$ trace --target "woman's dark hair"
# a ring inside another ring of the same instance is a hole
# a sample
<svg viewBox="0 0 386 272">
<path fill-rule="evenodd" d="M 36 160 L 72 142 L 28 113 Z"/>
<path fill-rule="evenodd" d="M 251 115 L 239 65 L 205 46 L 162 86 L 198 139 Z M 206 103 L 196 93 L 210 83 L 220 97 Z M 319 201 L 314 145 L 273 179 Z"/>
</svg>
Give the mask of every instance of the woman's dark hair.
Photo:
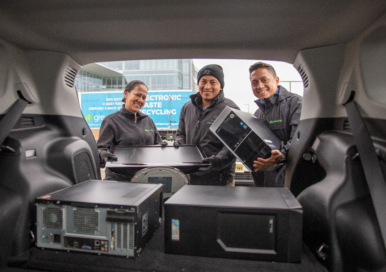
<svg viewBox="0 0 386 272">
<path fill-rule="evenodd" d="M 249 70 L 250 74 L 254 71 L 261 68 L 264 68 L 271 72 L 273 75 L 275 79 L 276 77 L 276 73 L 274 67 L 269 64 L 262 62 L 258 62 L 250 66 Z"/>
<path fill-rule="evenodd" d="M 134 80 L 132 81 L 131 81 L 127 84 L 125 88 L 124 93 L 127 92 L 131 93 L 130 92 L 137 86 L 140 85 L 144 85 L 148 89 L 147 85 L 143 82 L 139 80 Z M 126 103 L 126 99 L 124 96 L 122 99 L 122 102 Z"/>
</svg>

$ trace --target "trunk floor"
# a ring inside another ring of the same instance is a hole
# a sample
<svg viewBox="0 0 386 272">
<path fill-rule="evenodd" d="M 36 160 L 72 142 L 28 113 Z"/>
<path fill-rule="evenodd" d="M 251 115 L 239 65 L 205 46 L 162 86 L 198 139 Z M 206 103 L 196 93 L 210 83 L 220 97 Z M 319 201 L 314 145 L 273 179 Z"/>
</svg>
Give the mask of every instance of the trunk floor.
<svg viewBox="0 0 386 272">
<path fill-rule="evenodd" d="M 249 260 L 231 259 L 176 255 L 164 253 L 164 241 L 163 224 L 152 238 L 147 246 L 143 250 L 140 256 L 135 259 L 122 257 L 84 253 L 62 251 L 34 248 L 30 250 L 27 263 L 21 268 L 7 268 L 6 271 L 15 272 L 42 270 L 47 271 L 97 271 L 117 271 L 177 271 L 182 272 L 213 271 L 230 272 L 257 271 L 310 272 L 326 272 L 326 270 L 304 244 L 301 259 L 301 263 L 290 263 L 268 262 Z"/>
</svg>

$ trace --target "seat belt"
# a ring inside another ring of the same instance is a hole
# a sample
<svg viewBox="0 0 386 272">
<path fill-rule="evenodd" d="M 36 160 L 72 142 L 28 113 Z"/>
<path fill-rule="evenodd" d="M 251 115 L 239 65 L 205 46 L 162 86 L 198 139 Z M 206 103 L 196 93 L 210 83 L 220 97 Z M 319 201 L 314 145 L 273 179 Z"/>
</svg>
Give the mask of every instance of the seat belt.
<svg viewBox="0 0 386 272">
<path fill-rule="evenodd" d="M 28 103 L 29 102 L 21 98 L 14 103 L 4 117 L 1 119 L 0 124 L 0 145 L 2 145 L 5 140 L 8 136 L 12 129 L 14 127 L 21 116 L 24 110 Z"/>
<path fill-rule="evenodd" d="M 350 126 L 354 140 L 366 178 L 375 212 L 378 222 L 379 227 L 383 240 L 383 244 L 386 250 L 386 186 L 385 179 L 382 173 L 381 168 L 372 140 L 362 117 L 354 100 L 355 93 L 353 90 L 349 99 L 344 105 L 347 113 Z"/>
</svg>

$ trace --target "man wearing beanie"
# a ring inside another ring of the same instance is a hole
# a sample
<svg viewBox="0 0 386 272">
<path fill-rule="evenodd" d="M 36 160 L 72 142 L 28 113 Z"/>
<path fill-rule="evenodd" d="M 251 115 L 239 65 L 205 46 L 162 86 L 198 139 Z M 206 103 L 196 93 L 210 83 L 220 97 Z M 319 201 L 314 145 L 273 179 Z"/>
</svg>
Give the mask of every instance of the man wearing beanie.
<svg viewBox="0 0 386 272">
<path fill-rule="evenodd" d="M 203 67 L 198 73 L 197 78 L 199 93 L 190 96 L 191 100 L 184 105 L 181 111 L 177 133 L 176 140 L 174 144 L 177 147 L 183 144 L 198 144 L 202 147 L 208 158 L 203 160 L 203 162 L 210 162 L 211 166 L 200 168 L 199 172 L 189 175 L 189 184 L 198 185 L 233 185 L 235 172 L 235 157 L 209 129 L 212 124 L 226 106 L 239 109 L 237 105 L 231 100 L 224 97 L 224 75 L 222 67 L 218 65 L 213 64 Z"/>
<path fill-rule="evenodd" d="M 277 150 L 272 150 L 271 157 L 266 159 L 258 158 L 254 163 L 254 171 L 252 175 L 256 186 L 261 187 L 280 187 L 284 186 L 285 172 L 285 165 L 286 159 L 291 142 L 299 123 L 302 105 L 302 97 L 296 94 L 288 92 L 285 88 L 279 85 L 279 80 L 273 67 L 267 63 L 261 62 L 257 62 L 249 68 L 251 85 L 254 95 L 258 98 L 255 102 L 258 106 L 257 110 L 254 114 L 257 118 L 263 121 L 266 126 L 281 140 L 281 147 Z M 264 171 L 268 168 L 277 164 L 281 165 L 272 171 Z"/>
</svg>

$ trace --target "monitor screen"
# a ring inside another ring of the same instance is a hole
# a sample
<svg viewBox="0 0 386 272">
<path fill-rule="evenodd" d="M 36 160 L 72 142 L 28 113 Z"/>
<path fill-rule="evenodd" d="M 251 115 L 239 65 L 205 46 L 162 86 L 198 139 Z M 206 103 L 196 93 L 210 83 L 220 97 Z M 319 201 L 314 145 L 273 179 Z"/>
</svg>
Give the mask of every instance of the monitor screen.
<svg viewBox="0 0 386 272">
<path fill-rule="evenodd" d="M 148 183 L 155 184 L 163 184 L 163 189 L 164 193 L 171 193 L 172 189 L 172 177 L 166 177 L 162 176 L 164 177 L 149 177 L 148 179 Z"/>
</svg>

